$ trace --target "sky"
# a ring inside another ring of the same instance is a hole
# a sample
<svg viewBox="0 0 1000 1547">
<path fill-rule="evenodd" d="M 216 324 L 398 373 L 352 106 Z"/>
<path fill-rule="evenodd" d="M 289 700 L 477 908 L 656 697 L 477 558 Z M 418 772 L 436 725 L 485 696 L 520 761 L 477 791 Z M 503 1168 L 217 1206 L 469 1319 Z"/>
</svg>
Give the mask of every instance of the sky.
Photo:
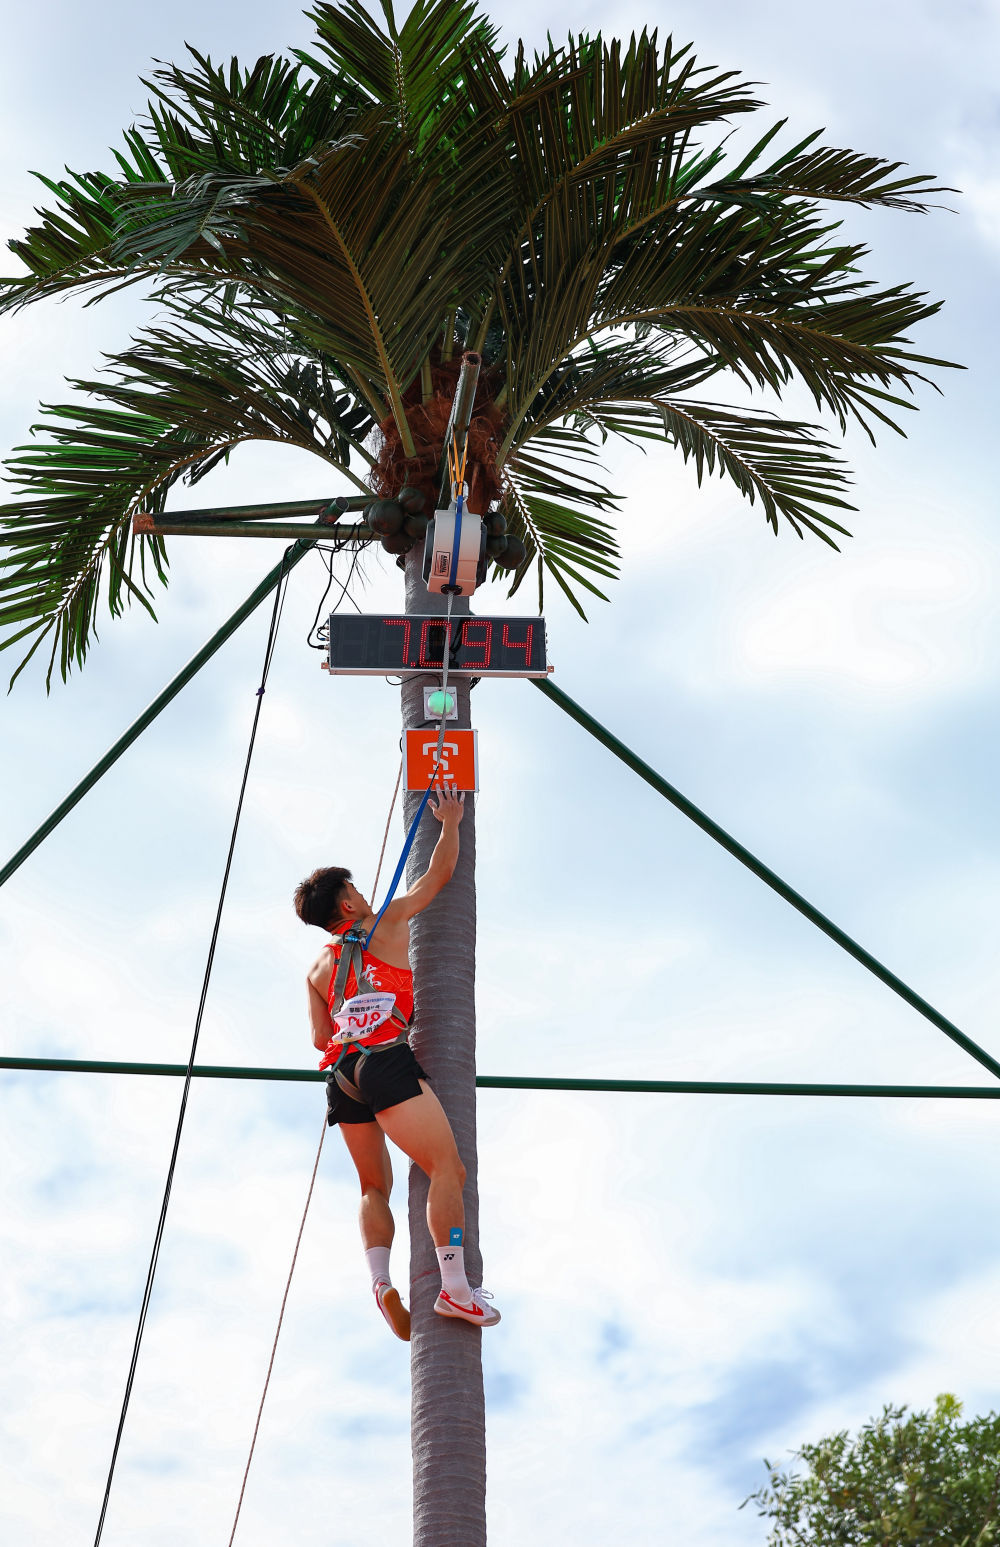
<svg viewBox="0 0 1000 1547">
<path fill-rule="evenodd" d="M 555 682 L 995 1056 L 996 1022 L 998 547 L 994 514 L 1000 113 L 994 77 L 1000 10 L 994 3 L 764 4 L 505 6 L 504 37 L 655 27 L 762 84 L 761 122 L 904 162 L 961 191 L 928 217 L 852 211 L 845 228 L 871 245 L 868 273 L 883 284 L 907 279 L 947 305 L 919 334 L 920 349 L 963 364 L 920 392 L 904 438 L 848 436 L 857 509 L 843 553 L 780 534 L 720 481 L 702 487 L 664 450 L 607 454 L 622 507 L 623 578 L 585 625 L 553 594 L 546 609 Z M 486 1338 L 490 1547 L 683 1540 L 687 1547 L 755 1547 L 768 1531 L 744 1500 L 799 1445 L 900 1402 L 925 1407 L 946 1390 L 980 1413 L 1000 1403 L 1000 1240 L 995 1203 L 996 1107 L 991 1103 L 480 1092 L 482 1250 L 504 1323 Z M 473 701 L 480 735 L 478 1019 L 481 1073 L 983 1084 L 988 1075 L 766 889 L 524 682 L 482 683 Z M 260 611 L 0 892 L 5 1054 L 185 1061 L 267 634 Z M 181 1091 L 177 1080 L 0 1073 L 0 1466 L 0 1537 L 48 1547 L 92 1542 Z M 109 1547 L 226 1542 L 323 1115 L 318 1086 L 200 1081 L 193 1090 L 147 1331 L 103 1541 Z M 398 698 L 380 679 L 328 679 L 304 640 L 325 580 L 317 558 L 295 571 L 279 634 L 201 1040 L 203 1062 L 311 1067 L 302 978 L 317 943 L 289 907 L 296 881 L 321 861 L 373 876 L 397 767 Z M 336 1134 L 325 1147 L 236 1541 L 250 1547 L 293 1535 L 300 1547 L 401 1547 L 410 1537 L 407 1356 L 371 1309 L 347 1158 Z M 310 26 L 295 5 L 175 2 L 170 8 L 54 0 L 9 18 L 0 70 L 0 227 L 18 235 L 38 197 L 26 172 L 109 167 L 109 148 L 142 108 L 151 59 L 179 59 L 185 43 L 245 60 L 307 43 Z M 176 539 L 158 618 L 105 619 L 87 667 L 50 693 L 29 673 L 0 704 L 4 775 L 0 848 L 9 855 L 279 557 L 272 543 Z M 2 321 L 0 448 L 22 444 L 38 411 L 142 320 L 137 297 L 85 309 L 75 299 Z M 170 508 L 341 493 L 306 455 L 249 448 Z M 365 611 L 399 604 L 399 572 L 375 559 L 355 593 Z M 612 992 L 629 1006 L 627 1031 L 610 1029 L 602 1006 Z M 517 611 L 494 585 L 475 607 Z M 393 1275 L 406 1284 L 404 1231 Z"/>
</svg>

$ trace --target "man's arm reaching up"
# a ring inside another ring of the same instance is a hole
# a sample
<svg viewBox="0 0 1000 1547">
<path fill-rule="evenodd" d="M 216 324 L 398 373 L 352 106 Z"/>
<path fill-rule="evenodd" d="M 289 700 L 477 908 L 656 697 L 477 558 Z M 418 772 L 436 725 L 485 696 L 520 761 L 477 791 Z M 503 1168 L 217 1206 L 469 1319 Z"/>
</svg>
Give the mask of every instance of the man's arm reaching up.
<svg viewBox="0 0 1000 1547">
<path fill-rule="evenodd" d="M 441 825 L 441 831 L 427 870 L 406 893 L 394 900 L 385 911 L 383 922 L 390 925 L 407 921 L 426 907 L 451 879 L 457 863 L 459 851 L 459 828 L 464 812 L 464 794 L 447 787 L 437 793 L 437 804 L 429 807 Z"/>
</svg>

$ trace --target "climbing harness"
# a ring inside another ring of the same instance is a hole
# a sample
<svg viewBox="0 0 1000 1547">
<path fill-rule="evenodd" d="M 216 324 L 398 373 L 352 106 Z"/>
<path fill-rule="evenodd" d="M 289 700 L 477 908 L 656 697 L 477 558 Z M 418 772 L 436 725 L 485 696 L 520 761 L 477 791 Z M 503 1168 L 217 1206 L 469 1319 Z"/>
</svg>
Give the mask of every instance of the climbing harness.
<svg viewBox="0 0 1000 1547">
<path fill-rule="evenodd" d="M 412 1018 L 404 1014 L 395 1001 L 395 995 L 379 993 L 365 977 L 365 951 L 374 929 L 365 938 L 359 926 L 352 926 L 340 935 L 341 945 L 330 1003 L 331 1018 L 338 1029 L 331 1040 L 341 1044 L 340 1062 L 345 1057 L 345 1049 L 357 1045 L 358 1061 L 354 1068 L 355 1081 L 351 1080 L 340 1068 L 339 1061 L 332 1069 L 333 1076 L 340 1088 L 352 1099 L 362 1103 L 364 1099 L 355 1080 L 369 1055 L 396 1047 L 407 1041 Z M 368 1036 L 386 1021 L 391 1021 L 399 1028 L 395 1037 L 370 1046 L 361 1045 L 359 1039 Z M 345 1001 L 346 986 L 352 967 L 357 991 L 354 997 Z M 383 1002 L 373 1014 L 367 1008 L 373 1001 Z M 369 992 L 365 993 L 361 986 L 365 981 L 369 983 Z"/>
</svg>

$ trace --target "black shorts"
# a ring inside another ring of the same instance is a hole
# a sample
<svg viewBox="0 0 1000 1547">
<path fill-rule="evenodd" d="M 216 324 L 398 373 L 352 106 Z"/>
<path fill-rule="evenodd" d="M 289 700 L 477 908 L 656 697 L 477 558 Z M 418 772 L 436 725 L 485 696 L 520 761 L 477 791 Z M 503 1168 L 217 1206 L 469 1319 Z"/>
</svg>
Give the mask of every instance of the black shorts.
<svg viewBox="0 0 1000 1547">
<path fill-rule="evenodd" d="M 361 1105 L 340 1088 L 331 1069 L 327 1076 L 328 1125 L 374 1122 L 376 1113 L 422 1094 L 419 1080 L 428 1078 L 406 1043 L 402 1043 L 383 1052 L 377 1051 L 365 1058 L 358 1074 L 359 1054 L 354 1051 L 343 1055 L 338 1065 L 349 1080 L 356 1084 L 366 1100 Z"/>
</svg>

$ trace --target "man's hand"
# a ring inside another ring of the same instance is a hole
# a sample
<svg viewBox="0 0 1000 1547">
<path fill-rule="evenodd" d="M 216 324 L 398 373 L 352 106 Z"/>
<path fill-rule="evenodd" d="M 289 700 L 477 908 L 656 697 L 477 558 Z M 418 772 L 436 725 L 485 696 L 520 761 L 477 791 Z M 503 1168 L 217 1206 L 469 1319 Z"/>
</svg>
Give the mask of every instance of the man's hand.
<svg viewBox="0 0 1000 1547">
<path fill-rule="evenodd" d="M 452 786 L 446 785 L 435 792 L 437 801 L 429 806 L 442 826 L 426 872 L 409 889 L 406 894 L 390 903 L 383 916 L 383 924 L 392 927 L 408 920 L 425 908 L 451 879 L 458 861 L 460 842 L 459 828 L 464 812 L 464 793 L 459 793 Z M 374 948 L 377 954 L 377 942 Z"/>
<path fill-rule="evenodd" d="M 437 804 L 431 808 L 435 818 L 441 822 L 444 827 L 451 825 L 457 826 L 461 822 L 464 812 L 464 792 L 458 792 L 451 786 L 445 786 L 437 792 Z"/>
</svg>

